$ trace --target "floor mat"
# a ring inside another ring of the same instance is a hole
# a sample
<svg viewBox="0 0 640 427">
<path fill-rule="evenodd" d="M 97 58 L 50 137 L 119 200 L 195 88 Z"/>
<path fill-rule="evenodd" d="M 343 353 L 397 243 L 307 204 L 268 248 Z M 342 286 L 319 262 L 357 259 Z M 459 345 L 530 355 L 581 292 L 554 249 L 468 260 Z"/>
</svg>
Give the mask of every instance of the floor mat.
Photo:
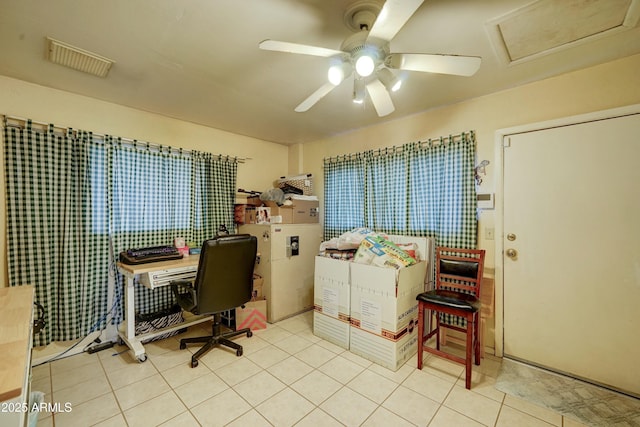
<svg viewBox="0 0 640 427">
<path fill-rule="evenodd" d="M 600 427 L 623 426 L 640 427 L 640 400 L 574 379 L 508 359 L 503 359 L 500 372 L 495 385 L 496 389 L 552 410 L 589 426 Z"/>
</svg>

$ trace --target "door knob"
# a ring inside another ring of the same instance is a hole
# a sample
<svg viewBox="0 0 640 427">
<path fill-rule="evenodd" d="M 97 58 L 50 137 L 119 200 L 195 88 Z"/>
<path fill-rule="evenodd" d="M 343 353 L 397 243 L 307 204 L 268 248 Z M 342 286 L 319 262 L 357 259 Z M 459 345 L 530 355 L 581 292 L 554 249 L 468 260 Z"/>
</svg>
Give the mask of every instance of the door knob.
<svg viewBox="0 0 640 427">
<path fill-rule="evenodd" d="M 517 258 L 517 254 L 518 254 L 516 250 L 511 248 L 505 251 L 506 256 L 510 258 L 515 259 Z"/>
</svg>

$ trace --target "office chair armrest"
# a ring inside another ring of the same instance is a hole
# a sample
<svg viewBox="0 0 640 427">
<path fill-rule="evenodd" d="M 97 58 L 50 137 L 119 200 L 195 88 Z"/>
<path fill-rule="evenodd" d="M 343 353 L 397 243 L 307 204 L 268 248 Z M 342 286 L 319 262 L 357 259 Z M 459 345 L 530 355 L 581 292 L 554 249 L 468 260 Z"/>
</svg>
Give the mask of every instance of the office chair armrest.
<svg viewBox="0 0 640 427">
<path fill-rule="evenodd" d="M 193 313 L 195 308 L 197 307 L 197 301 L 196 292 L 192 285 L 193 285 L 193 281 L 187 280 L 175 280 L 170 283 L 170 286 L 178 304 L 179 304 L 182 309 Z"/>
</svg>

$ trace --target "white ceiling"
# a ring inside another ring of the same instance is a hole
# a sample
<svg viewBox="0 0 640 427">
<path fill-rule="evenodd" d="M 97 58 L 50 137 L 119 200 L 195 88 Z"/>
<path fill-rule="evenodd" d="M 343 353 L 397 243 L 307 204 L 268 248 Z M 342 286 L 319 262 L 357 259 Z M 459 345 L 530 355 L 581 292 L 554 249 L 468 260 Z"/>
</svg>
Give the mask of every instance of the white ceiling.
<svg viewBox="0 0 640 427">
<path fill-rule="evenodd" d="M 307 142 L 479 96 L 589 66 L 640 53 L 639 0 L 541 0 L 530 6 L 532 0 L 426 0 L 391 42 L 391 52 L 456 54 L 482 57 L 482 67 L 472 78 L 403 71 L 404 86 L 392 96 L 396 111 L 380 119 L 369 101 L 360 106 L 351 102 L 352 86 L 347 80 L 305 113 L 294 113 L 294 107 L 325 83 L 329 59 L 325 58 L 260 50 L 257 44 L 265 38 L 337 49 L 351 33 L 342 17 L 351 0 L 0 0 L 0 74 L 10 77 L 273 142 L 287 144 Z M 56 39 L 116 61 L 106 78 L 100 78 L 52 63 L 46 60 L 46 36 Z M 579 34 L 580 40 L 511 62 L 501 44 L 499 28 L 508 28 L 518 45 L 548 46 L 556 40 L 571 40 L 571 34 Z M 604 13 L 609 17 L 622 16 L 632 28 L 623 27 L 585 39 L 594 19 Z M 576 18 L 572 11 L 585 11 L 587 6 L 594 8 Z M 612 8 L 622 8 L 622 12 L 610 13 Z"/>
</svg>

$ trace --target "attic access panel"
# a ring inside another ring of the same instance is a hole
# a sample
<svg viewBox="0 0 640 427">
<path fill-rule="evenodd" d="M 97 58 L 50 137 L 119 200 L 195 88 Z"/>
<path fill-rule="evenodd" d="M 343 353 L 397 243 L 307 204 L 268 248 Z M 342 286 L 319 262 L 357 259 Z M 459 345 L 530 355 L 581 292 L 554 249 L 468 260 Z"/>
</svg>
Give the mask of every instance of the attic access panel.
<svg viewBox="0 0 640 427">
<path fill-rule="evenodd" d="M 486 25 L 490 37 L 496 51 L 503 61 L 508 64 L 518 63 L 561 50 L 602 37 L 633 28 L 637 25 L 640 14 L 640 0 L 539 0 L 530 4 L 490 21 Z"/>
</svg>

